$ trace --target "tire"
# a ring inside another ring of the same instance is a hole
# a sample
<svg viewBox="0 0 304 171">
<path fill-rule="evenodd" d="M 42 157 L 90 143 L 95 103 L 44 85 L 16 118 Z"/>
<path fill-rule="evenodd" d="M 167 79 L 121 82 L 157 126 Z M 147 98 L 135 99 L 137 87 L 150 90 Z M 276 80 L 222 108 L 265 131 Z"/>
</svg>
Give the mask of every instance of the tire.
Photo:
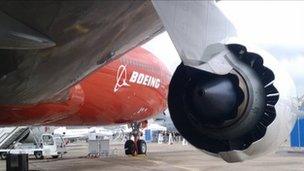
<svg viewBox="0 0 304 171">
<path fill-rule="evenodd" d="M 133 140 L 127 140 L 125 143 L 124 147 L 125 151 L 125 154 L 128 155 L 135 155 L 136 154 L 136 150 L 135 143 Z"/>
<path fill-rule="evenodd" d="M 137 142 L 138 154 L 146 154 L 147 150 L 147 146 L 145 141 L 143 140 L 138 140 Z"/>
<path fill-rule="evenodd" d="M 58 155 L 52 155 L 53 160 L 54 159 L 56 159 L 60 156 Z"/>
<path fill-rule="evenodd" d="M 0 152 L 0 157 L 2 160 L 6 160 L 7 156 L 7 153 L 5 152 L 1 153 Z"/>
<path fill-rule="evenodd" d="M 42 151 L 35 151 L 34 154 L 35 158 L 38 159 L 43 159 L 44 157 L 42 153 Z"/>
</svg>

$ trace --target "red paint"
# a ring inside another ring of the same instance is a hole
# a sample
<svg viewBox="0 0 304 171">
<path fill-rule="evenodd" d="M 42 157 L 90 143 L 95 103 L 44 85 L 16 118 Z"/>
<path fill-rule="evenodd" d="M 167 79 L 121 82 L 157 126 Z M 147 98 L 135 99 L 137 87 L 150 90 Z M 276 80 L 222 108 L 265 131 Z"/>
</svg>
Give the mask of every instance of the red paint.
<svg viewBox="0 0 304 171">
<path fill-rule="evenodd" d="M 104 125 L 120 123 L 127 123 L 144 120 L 162 111 L 166 108 L 166 102 L 169 80 L 170 82 L 170 74 L 164 65 L 155 57 L 147 51 L 141 48 L 136 48 L 120 58 L 97 70 L 69 90 L 69 99 L 63 102 L 49 103 L 43 103 L 34 105 L 12 106 L 4 106 L 0 107 L 0 125 Z M 140 84 L 134 83 L 129 81 L 133 71 L 144 74 L 146 78 L 138 80 Z M 157 89 L 157 84 L 152 85 L 152 81 L 158 78 L 160 79 L 160 85 Z M 117 84 L 117 77 L 119 79 Z M 124 77 L 126 79 L 124 84 Z M 118 72 L 119 67 L 120 71 Z"/>
</svg>

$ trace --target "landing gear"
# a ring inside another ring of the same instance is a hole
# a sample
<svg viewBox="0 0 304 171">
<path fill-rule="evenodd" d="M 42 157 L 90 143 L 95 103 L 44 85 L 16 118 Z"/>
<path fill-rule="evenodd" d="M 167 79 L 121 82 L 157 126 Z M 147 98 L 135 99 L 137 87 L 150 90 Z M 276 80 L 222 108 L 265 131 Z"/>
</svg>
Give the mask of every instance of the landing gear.
<svg viewBox="0 0 304 171">
<path fill-rule="evenodd" d="M 0 157 L 3 161 L 4 160 L 7 158 L 7 153 L 6 152 L 2 152 L 1 154 L 0 152 Z"/>
<path fill-rule="evenodd" d="M 136 155 L 136 146 L 134 141 L 132 140 L 127 140 L 125 143 L 124 147 L 125 151 L 125 154 L 128 155 Z"/>
<path fill-rule="evenodd" d="M 35 151 L 34 154 L 35 158 L 38 159 L 43 159 L 44 157 L 42 153 L 42 151 Z"/>
<path fill-rule="evenodd" d="M 137 143 L 138 154 L 146 154 L 147 148 L 146 142 L 143 140 L 138 140 Z"/>
<path fill-rule="evenodd" d="M 126 156 L 127 155 L 132 155 L 134 156 L 138 154 L 146 154 L 147 150 L 147 146 L 145 141 L 140 139 L 140 137 L 142 134 L 140 131 L 140 127 L 142 127 L 143 123 L 133 123 L 131 124 L 132 132 L 130 133 L 129 140 L 127 140 L 124 146 Z M 133 140 L 132 141 L 132 136 L 135 139 Z"/>
</svg>

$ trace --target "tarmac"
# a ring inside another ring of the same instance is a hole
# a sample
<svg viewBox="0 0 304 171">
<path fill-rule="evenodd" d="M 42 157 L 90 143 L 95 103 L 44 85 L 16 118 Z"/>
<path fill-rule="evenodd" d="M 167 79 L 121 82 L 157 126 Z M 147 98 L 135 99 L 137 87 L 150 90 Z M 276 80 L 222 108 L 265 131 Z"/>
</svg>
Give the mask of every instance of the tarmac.
<svg viewBox="0 0 304 171">
<path fill-rule="evenodd" d="M 68 153 L 61 158 L 57 159 L 49 159 L 37 160 L 33 158 L 30 158 L 29 163 L 29 170 L 43 170 L 76 171 L 80 170 L 89 171 L 105 170 L 136 171 L 149 171 L 164 170 L 169 171 L 173 170 L 176 171 L 199 170 L 216 171 L 221 170 L 230 171 L 261 171 L 265 170 L 269 171 L 276 170 L 274 171 L 287 170 L 304 170 L 304 151 L 292 152 L 292 154 L 287 146 L 282 147 L 275 153 L 266 155 L 260 158 L 239 163 L 227 163 L 221 159 L 209 156 L 191 146 L 191 145 L 184 146 L 180 144 L 172 144 L 174 145 L 150 143 L 148 145 L 148 151 L 147 155 L 129 156 L 124 156 L 123 144 L 112 144 L 111 146 L 110 155 L 106 157 L 92 158 L 87 157 L 88 149 L 88 144 L 83 142 L 68 145 L 67 149 Z M 6 165 L 5 161 L 0 161 L 0 170 L 5 170 Z"/>
</svg>

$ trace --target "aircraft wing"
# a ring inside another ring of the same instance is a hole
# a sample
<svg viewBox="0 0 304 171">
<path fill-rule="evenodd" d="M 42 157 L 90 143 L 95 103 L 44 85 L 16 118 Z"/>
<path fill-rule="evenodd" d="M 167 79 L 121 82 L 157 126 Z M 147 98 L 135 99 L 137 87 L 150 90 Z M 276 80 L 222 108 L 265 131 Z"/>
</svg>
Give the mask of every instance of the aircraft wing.
<svg viewBox="0 0 304 171">
<path fill-rule="evenodd" d="M 216 7 L 213 1 L 160 1 L 154 0 L 153 4 L 165 26 L 166 30 L 169 34 L 184 64 L 195 65 L 199 64 L 203 62 L 207 62 L 211 57 L 204 55 L 207 46 L 217 43 L 224 42 L 224 40 L 237 35 L 234 27 L 221 11 Z"/>
<path fill-rule="evenodd" d="M 1 56 L 0 63 L 0 104 L 4 105 L 9 104 L 33 104 L 41 102 L 60 100 L 55 96 L 80 81 L 91 72 L 123 54 L 133 48 L 147 41 L 159 33 L 163 31 L 163 26 L 151 2 L 147 1 L 56 1 L 0 1 L 0 52 Z"/>
</svg>

